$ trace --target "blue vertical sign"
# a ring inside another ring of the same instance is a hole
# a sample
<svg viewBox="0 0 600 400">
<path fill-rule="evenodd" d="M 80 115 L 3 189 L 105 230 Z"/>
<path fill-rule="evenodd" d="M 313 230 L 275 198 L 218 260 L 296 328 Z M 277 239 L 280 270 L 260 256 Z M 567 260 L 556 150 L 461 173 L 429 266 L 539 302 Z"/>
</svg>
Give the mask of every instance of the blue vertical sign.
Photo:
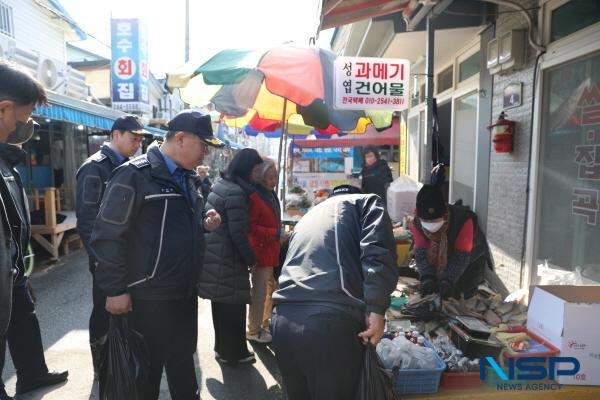
<svg viewBox="0 0 600 400">
<path fill-rule="evenodd" d="M 111 91 L 113 108 L 128 112 L 149 112 L 150 108 L 149 104 L 148 81 L 149 73 L 147 61 L 147 36 L 145 28 L 138 19 L 111 19 L 111 45 L 112 49 L 111 72 L 112 89 Z"/>
</svg>

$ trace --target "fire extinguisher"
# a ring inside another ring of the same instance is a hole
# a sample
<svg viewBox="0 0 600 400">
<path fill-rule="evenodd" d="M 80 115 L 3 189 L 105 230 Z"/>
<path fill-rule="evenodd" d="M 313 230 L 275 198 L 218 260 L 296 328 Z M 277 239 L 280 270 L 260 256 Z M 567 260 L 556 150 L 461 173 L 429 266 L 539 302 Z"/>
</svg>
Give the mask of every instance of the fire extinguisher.
<svg viewBox="0 0 600 400">
<path fill-rule="evenodd" d="M 486 128 L 491 132 L 494 149 L 497 153 L 510 153 L 513 149 L 513 145 L 514 121 L 508 120 L 504 111 L 502 111 L 497 121 Z"/>
</svg>

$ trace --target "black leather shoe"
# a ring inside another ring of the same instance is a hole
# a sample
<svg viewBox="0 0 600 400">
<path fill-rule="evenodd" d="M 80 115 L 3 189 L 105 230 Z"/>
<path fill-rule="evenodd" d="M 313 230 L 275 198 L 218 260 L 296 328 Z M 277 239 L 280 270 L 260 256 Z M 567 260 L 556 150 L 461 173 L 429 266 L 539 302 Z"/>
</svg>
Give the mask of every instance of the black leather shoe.
<svg viewBox="0 0 600 400">
<path fill-rule="evenodd" d="M 67 380 L 68 376 L 68 371 L 61 372 L 49 372 L 46 374 L 36 378 L 24 380 L 17 380 L 16 389 L 16 395 L 22 394 L 39 388 L 55 385 L 63 382 Z"/>
<path fill-rule="evenodd" d="M 14 398 L 9 396 L 6 392 L 4 387 L 0 387 L 0 400 L 14 400 Z"/>
</svg>

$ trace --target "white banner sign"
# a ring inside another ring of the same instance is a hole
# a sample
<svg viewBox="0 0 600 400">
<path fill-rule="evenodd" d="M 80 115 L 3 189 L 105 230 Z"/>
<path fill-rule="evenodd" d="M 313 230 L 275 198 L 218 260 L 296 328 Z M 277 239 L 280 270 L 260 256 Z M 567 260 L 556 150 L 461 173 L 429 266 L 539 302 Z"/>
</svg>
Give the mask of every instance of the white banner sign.
<svg viewBox="0 0 600 400">
<path fill-rule="evenodd" d="M 410 73 L 410 61 L 403 59 L 391 59 L 360 57 L 338 57 L 334 64 L 334 91 L 335 99 L 334 108 L 341 110 L 365 110 L 372 109 L 395 110 L 402 110 L 407 108 L 409 104 L 409 89 L 408 85 Z"/>
</svg>

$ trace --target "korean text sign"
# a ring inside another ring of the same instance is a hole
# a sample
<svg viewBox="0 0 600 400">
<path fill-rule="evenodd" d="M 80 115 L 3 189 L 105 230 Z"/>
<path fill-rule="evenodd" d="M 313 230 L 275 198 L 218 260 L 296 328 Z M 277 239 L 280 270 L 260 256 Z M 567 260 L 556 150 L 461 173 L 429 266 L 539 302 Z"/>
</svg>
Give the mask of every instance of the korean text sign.
<svg viewBox="0 0 600 400">
<path fill-rule="evenodd" d="M 410 61 L 403 59 L 391 59 L 360 57 L 338 57 L 334 64 L 334 93 L 335 99 L 334 108 L 344 110 L 365 110 L 372 109 L 395 110 L 402 110 L 407 108 L 409 104 L 409 89 L 408 85 L 410 73 Z"/>
<path fill-rule="evenodd" d="M 144 25 L 137 19 L 111 19 L 112 59 L 111 64 L 112 98 L 113 108 L 129 112 L 136 111 L 145 111 L 148 107 L 149 98 L 148 87 L 149 73 L 147 59 L 147 37 Z"/>
</svg>

